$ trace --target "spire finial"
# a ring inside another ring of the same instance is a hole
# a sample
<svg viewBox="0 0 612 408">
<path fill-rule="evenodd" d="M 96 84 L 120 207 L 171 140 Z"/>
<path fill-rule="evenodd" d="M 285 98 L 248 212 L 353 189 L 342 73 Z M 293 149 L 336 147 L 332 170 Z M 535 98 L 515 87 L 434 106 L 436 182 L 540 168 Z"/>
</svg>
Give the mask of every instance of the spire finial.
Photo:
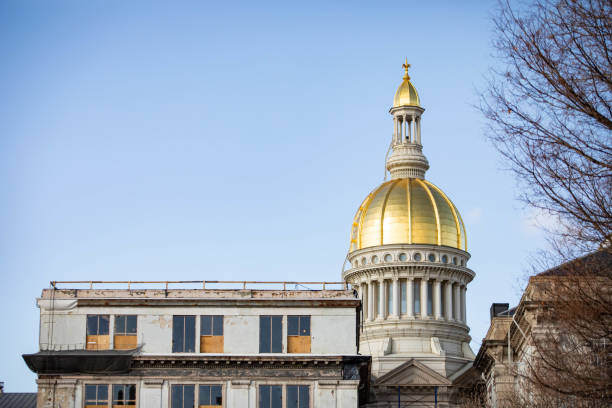
<svg viewBox="0 0 612 408">
<path fill-rule="evenodd" d="M 410 80 L 410 77 L 408 73 L 408 69 L 409 69 L 411 65 L 409 64 L 408 63 L 407 58 L 406 56 L 405 63 L 401 66 L 404 68 L 405 72 L 403 79 L 408 80 Z"/>
</svg>

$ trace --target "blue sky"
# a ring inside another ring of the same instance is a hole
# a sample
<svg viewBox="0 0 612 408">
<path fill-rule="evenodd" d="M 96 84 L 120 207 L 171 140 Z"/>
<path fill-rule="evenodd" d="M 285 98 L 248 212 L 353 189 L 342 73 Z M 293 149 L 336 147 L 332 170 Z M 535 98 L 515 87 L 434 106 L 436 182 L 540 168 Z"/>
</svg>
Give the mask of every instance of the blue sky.
<svg viewBox="0 0 612 408">
<path fill-rule="evenodd" d="M 20 355 L 37 351 L 38 313 L 34 300 L 51 280 L 204 280 L 339 280 L 354 212 L 368 192 L 382 181 L 385 154 L 392 132 L 392 117 L 387 113 L 403 73 L 401 65 L 407 55 L 425 113 L 422 118 L 423 146 L 431 166 L 426 177 L 449 195 L 464 216 L 475 279 L 468 287 L 467 305 L 475 352 L 488 329 L 490 302 L 517 302 L 530 255 L 545 244 L 541 233 L 533 226 L 534 214 L 522 208 L 514 181 L 483 134 L 483 119 L 474 107 L 490 64 L 493 2 L 348 2 L 60 1 L 0 0 L 0 223 L 1 319 L 5 334 L 0 340 L 0 379 L 9 391 L 35 391 L 35 376 L 27 368 Z"/>
</svg>

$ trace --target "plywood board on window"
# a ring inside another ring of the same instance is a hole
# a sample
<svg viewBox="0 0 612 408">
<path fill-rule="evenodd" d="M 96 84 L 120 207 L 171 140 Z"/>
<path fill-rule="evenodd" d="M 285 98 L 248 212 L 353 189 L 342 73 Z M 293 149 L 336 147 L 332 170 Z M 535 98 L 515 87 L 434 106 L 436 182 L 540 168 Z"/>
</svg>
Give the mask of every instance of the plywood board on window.
<svg viewBox="0 0 612 408">
<path fill-rule="evenodd" d="M 101 405 L 103 404 L 100 404 L 96 405 L 85 405 L 85 408 L 107 408 L 108 406 L 107 404 Z"/>
<path fill-rule="evenodd" d="M 86 335 L 86 350 L 108 350 L 110 345 L 110 335 Z"/>
<path fill-rule="evenodd" d="M 216 408 L 221 406 L 223 405 L 199 405 L 199 408 Z"/>
<path fill-rule="evenodd" d="M 111 407 L 116 408 L 136 408 L 136 406 L 135 404 L 131 404 L 129 405 L 114 405 Z M 107 407 L 105 406 L 104 406 L 105 408 Z"/>
<path fill-rule="evenodd" d="M 311 336 L 288 336 L 287 349 L 287 353 L 311 353 Z"/>
<path fill-rule="evenodd" d="M 118 350 L 126 350 L 133 349 L 137 347 L 137 336 L 133 335 L 114 335 L 114 348 Z"/>
<path fill-rule="evenodd" d="M 224 345 L 224 336 L 200 336 L 200 353 L 223 353 Z"/>
</svg>

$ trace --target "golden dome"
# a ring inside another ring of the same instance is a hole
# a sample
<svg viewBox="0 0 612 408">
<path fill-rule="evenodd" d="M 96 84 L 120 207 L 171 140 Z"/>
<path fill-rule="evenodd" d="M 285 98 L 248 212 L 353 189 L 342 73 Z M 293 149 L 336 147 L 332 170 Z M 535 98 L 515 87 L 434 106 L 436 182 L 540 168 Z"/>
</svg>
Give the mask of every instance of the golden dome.
<svg viewBox="0 0 612 408">
<path fill-rule="evenodd" d="M 406 62 L 403 66 L 405 70 L 405 74 L 402 83 L 397 90 L 394 97 L 393 107 L 406 106 L 420 106 L 420 102 L 418 94 L 416 89 L 410 81 L 410 77 L 408 74 L 408 69 L 411 65 Z"/>
<path fill-rule="evenodd" d="M 381 245 L 394 244 L 426 244 L 447 246 L 467 251 L 467 244 L 464 224 L 458 211 L 454 205 L 440 189 L 428 181 L 414 178 L 400 178 L 385 182 L 368 195 L 359 208 L 353 222 L 351 237 L 350 251 Z"/>
</svg>

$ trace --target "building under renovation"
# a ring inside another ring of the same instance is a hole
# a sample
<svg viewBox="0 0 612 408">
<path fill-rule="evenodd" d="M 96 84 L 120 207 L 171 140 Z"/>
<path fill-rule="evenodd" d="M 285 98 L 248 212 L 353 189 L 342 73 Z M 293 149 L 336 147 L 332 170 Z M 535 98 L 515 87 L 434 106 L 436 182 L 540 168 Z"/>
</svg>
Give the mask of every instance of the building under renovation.
<svg viewBox="0 0 612 408">
<path fill-rule="evenodd" d="M 112 284 L 96 283 L 81 289 L 77 283 L 53 283 L 38 300 L 41 316 L 39 353 L 23 356 L 30 368 L 38 374 L 38 407 L 93 408 L 127 406 L 146 408 L 186 408 L 218 406 L 263 408 L 346 407 L 455 407 L 462 389 L 471 384 L 474 360 L 466 317 L 467 286 L 476 275 L 468 268 L 467 233 L 458 209 L 441 189 L 424 178 L 430 164 L 423 153 L 422 108 L 417 90 L 411 82 L 406 61 L 404 77 L 394 97 L 391 110 L 394 128 L 385 165 L 391 177 L 369 193 L 353 218 L 349 248 L 341 284 L 303 284 L 313 290 L 294 290 L 290 282 L 275 290 L 243 287 L 211 289 L 210 283 L 200 282 L 198 288 L 167 286 L 155 289 L 125 282 L 126 287 L 111 289 Z"/>
</svg>

